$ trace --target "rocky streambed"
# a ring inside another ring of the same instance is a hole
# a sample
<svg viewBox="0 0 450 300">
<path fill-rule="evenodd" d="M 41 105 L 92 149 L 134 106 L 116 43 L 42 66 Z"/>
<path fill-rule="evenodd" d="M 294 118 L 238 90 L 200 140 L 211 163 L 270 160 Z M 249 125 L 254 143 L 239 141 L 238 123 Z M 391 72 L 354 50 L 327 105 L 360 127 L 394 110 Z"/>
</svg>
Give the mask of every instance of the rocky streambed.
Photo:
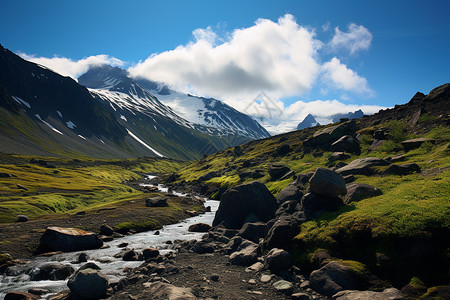
<svg viewBox="0 0 450 300">
<path fill-rule="evenodd" d="M 170 252 L 173 242 L 177 240 L 185 240 L 200 239 L 203 233 L 189 232 L 188 228 L 192 225 L 198 223 L 212 224 L 219 201 L 207 200 L 204 207 L 211 207 L 211 210 L 203 214 L 186 219 L 178 223 L 164 226 L 162 229 L 128 235 L 105 243 L 101 249 L 64 253 L 60 253 L 48 256 L 34 257 L 9 267 L 0 276 L 0 300 L 10 291 L 27 291 L 31 289 L 41 289 L 45 294 L 40 297 L 45 298 L 68 288 L 66 276 L 86 263 L 94 263 L 99 267 L 110 283 L 117 282 L 126 275 L 125 271 L 140 266 L 143 261 L 128 261 L 123 259 L 123 254 L 130 250 L 140 252 L 147 248 L 156 248 L 163 254 Z M 167 192 L 166 188 L 159 186 L 161 192 Z M 80 255 L 85 258 L 80 259 Z"/>
</svg>

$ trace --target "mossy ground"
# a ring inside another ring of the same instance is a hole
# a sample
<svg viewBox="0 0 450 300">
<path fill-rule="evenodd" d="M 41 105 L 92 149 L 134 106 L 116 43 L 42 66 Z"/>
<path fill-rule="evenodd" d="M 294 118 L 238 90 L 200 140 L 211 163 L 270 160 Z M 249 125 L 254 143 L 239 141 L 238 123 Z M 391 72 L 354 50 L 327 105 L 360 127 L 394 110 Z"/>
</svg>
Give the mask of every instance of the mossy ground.
<svg viewBox="0 0 450 300">
<path fill-rule="evenodd" d="M 35 218 L 42 215 L 89 209 L 106 204 L 110 204 L 120 201 L 137 199 L 143 196 L 143 193 L 124 184 L 125 181 L 141 178 L 143 173 L 163 173 L 172 172 L 178 169 L 182 163 L 171 160 L 146 158 L 127 160 L 73 160 L 58 158 L 44 158 L 2 155 L 2 163 L 0 167 L 0 172 L 13 175 L 13 177 L 0 178 L 0 222 L 13 222 L 18 214 L 24 214 L 31 218 Z M 40 164 L 29 162 L 31 158 L 42 163 Z"/>
</svg>

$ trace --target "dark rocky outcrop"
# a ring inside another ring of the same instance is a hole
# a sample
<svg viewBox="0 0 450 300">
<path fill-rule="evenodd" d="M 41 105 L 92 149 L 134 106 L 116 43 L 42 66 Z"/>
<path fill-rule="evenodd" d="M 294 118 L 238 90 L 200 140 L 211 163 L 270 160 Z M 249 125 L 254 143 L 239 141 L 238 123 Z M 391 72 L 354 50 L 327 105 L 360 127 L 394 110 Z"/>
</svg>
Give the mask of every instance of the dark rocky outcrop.
<svg viewBox="0 0 450 300">
<path fill-rule="evenodd" d="M 306 140 L 303 142 L 304 147 L 313 148 L 320 148 L 326 150 L 330 148 L 332 143 L 333 143 L 343 136 L 348 135 L 354 136 L 356 132 L 356 123 L 353 119 L 352 121 L 348 121 L 341 124 L 336 125 L 325 128 L 314 133 L 313 137 Z"/>
<path fill-rule="evenodd" d="M 420 173 L 421 171 L 420 167 L 417 164 L 413 163 L 412 164 L 400 165 L 392 165 L 387 168 L 383 173 L 383 174 L 390 175 L 406 175 L 416 173 Z"/>
<path fill-rule="evenodd" d="M 271 180 L 278 180 L 289 172 L 291 171 L 290 168 L 281 163 L 274 163 L 272 164 L 271 164 L 268 170 L 269 175 L 271 176 Z"/>
<path fill-rule="evenodd" d="M 364 199 L 380 195 L 382 194 L 381 190 L 375 187 L 365 184 L 355 183 L 351 183 L 346 185 L 347 189 L 347 193 L 343 199 L 344 203 L 348 204 L 352 202 L 356 202 Z"/>
<path fill-rule="evenodd" d="M 67 284 L 71 292 L 72 299 L 98 299 L 104 297 L 106 293 L 108 286 L 108 281 L 104 275 L 100 271 L 88 268 L 77 272 L 70 278 Z"/>
<path fill-rule="evenodd" d="M 221 201 L 213 222 L 213 226 L 219 225 L 221 222 L 227 228 L 239 229 L 247 222 L 257 221 L 266 222 L 273 218 L 277 207 L 276 200 L 264 184 L 257 182 L 253 182 L 251 183 L 242 185 L 231 188 L 222 195 Z"/>
<path fill-rule="evenodd" d="M 35 300 L 39 299 L 39 296 L 29 293 L 24 292 L 12 291 L 13 292 L 9 292 L 5 295 L 4 300 Z"/>
<path fill-rule="evenodd" d="M 249 266 L 253 264 L 257 261 L 258 255 L 258 246 L 257 244 L 247 240 L 243 240 L 245 241 L 242 241 L 238 248 L 238 251 L 234 252 L 230 255 L 230 263 L 237 265 L 245 266 Z"/>
<path fill-rule="evenodd" d="M 290 185 L 285 188 L 281 190 L 278 194 L 276 198 L 278 206 L 285 202 L 293 200 L 294 201 L 300 202 L 301 198 L 302 198 L 303 194 L 297 186 L 293 185 Z"/>
<path fill-rule="evenodd" d="M 313 176 L 309 180 L 311 191 L 319 195 L 330 197 L 337 197 L 341 195 L 345 195 L 347 191 L 343 177 L 339 174 L 331 170 L 323 168 L 317 168 Z"/>
<path fill-rule="evenodd" d="M 270 271 L 275 274 L 279 274 L 284 271 L 287 271 L 292 265 L 292 258 L 290 254 L 286 251 L 282 249 L 272 248 L 266 256 L 265 260 Z"/>
<path fill-rule="evenodd" d="M 301 201 L 301 210 L 304 212 L 306 219 L 310 220 L 311 219 L 319 216 L 326 211 L 334 211 L 338 209 L 343 203 L 341 199 L 337 197 L 328 197 L 320 195 L 313 193 L 309 193 L 304 195 Z"/>
<path fill-rule="evenodd" d="M 336 141 L 331 144 L 331 149 L 332 151 L 341 152 L 345 152 L 354 154 L 359 155 L 361 154 L 361 150 L 359 141 L 357 139 L 350 135 L 345 135 L 340 138 Z"/>
<path fill-rule="evenodd" d="M 370 167 L 379 166 L 386 166 L 390 164 L 388 161 L 380 158 L 372 157 L 368 157 L 364 158 L 360 158 L 353 161 L 349 164 L 335 171 L 343 176 L 348 175 L 369 175 L 373 173 Z"/>
<path fill-rule="evenodd" d="M 238 233 L 238 235 L 246 239 L 256 243 L 258 242 L 260 238 L 264 238 L 265 234 L 266 224 L 262 222 L 257 222 L 255 223 L 245 223 L 241 229 Z"/>
<path fill-rule="evenodd" d="M 167 197 L 157 196 L 156 197 L 152 197 L 146 198 L 146 206 L 149 207 L 165 207 L 169 206 L 168 202 L 167 201 Z"/>
<path fill-rule="evenodd" d="M 197 223 L 190 226 L 189 225 L 188 231 L 191 232 L 208 232 L 211 228 L 212 227 L 208 224 L 202 223 Z"/>
<path fill-rule="evenodd" d="M 264 242 L 264 245 L 266 249 L 278 248 L 287 250 L 287 249 L 291 244 L 294 237 L 299 233 L 299 229 L 301 224 L 307 220 L 301 215 L 299 216 L 284 216 L 274 222 L 273 226 L 270 229 Z"/>
<path fill-rule="evenodd" d="M 103 243 L 95 233 L 89 232 L 74 228 L 48 227 L 40 239 L 39 252 L 58 251 L 62 251 L 67 252 L 84 250 L 95 249 L 102 247 Z"/>
</svg>

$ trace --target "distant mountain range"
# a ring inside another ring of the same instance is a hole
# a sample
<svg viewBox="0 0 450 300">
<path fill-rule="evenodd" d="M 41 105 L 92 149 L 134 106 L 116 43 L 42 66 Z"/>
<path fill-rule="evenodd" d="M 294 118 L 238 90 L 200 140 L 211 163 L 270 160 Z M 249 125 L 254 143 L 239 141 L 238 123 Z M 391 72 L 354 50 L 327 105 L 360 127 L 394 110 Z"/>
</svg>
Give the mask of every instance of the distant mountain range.
<svg viewBox="0 0 450 300">
<path fill-rule="evenodd" d="M 361 109 L 354 112 L 343 113 L 339 114 L 335 114 L 330 116 L 332 123 L 338 122 L 342 119 L 358 119 L 364 117 L 364 113 Z M 302 122 L 300 122 L 297 126 L 297 130 L 299 130 L 320 125 L 320 123 L 316 120 L 314 116 L 310 114 L 308 114 Z"/>
<path fill-rule="evenodd" d="M 27 61 L 0 46 L 0 152 L 39 155 L 87 156 L 99 158 L 126 158 L 140 156 L 161 156 L 178 159 L 194 159 L 213 152 L 248 141 L 257 137 L 256 130 L 244 136 L 245 126 L 241 131 L 218 128 L 193 123 L 178 115 L 149 92 L 129 78 L 124 70 L 107 66 L 95 68 L 80 78 L 78 83 L 71 78 L 62 76 L 45 67 Z M 89 90 L 79 82 L 90 86 Z M 264 128 L 259 132 L 264 135 Z"/>
</svg>

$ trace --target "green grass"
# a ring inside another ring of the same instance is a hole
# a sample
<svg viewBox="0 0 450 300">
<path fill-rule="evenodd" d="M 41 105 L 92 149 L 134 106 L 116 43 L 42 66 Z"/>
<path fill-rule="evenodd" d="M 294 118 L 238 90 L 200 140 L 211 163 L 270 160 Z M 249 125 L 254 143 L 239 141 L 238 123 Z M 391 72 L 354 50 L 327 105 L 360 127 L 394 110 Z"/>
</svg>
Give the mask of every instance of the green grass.
<svg viewBox="0 0 450 300">
<path fill-rule="evenodd" d="M 0 165 L 0 172 L 11 174 L 15 176 L 11 178 L 0 178 L 0 222 L 13 222 L 18 214 L 25 214 L 31 218 L 48 214 L 82 210 L 125 200 L 131 200 L 142 197 L 143 193 L 132 188 L 122 182 L 141 178 L 143 173 L 158 173 L 173 172 L 180 167 L 181 163 L 169 160 L 147 159 L 119 160 L 85 160 L 77 162 L 68 159 L 52 158 L 36 158 L 45 160 L 57 166 L 57 168 L 48 168 L 29 163 L 17 164 L 6 164 Z M 10 160 L 19 159 L 29 162 L 29 157 L 16 157 Z M 19 189 L 17 184 L 24 186 L 27 190 Z"/>
<path fill-rule="evenodd" d="M 131 229 L 133 229 L 138 232 L 142 232 L 147 231 L 161 229 L 162 225 L 156 220 L 155 219 L 151 219 L 151 220 L 140 222 L 124 222 L 114 226 L 114 230 L 119 231 L 117 232 L 125 233 L 129 231 Z"/>
</svg>

